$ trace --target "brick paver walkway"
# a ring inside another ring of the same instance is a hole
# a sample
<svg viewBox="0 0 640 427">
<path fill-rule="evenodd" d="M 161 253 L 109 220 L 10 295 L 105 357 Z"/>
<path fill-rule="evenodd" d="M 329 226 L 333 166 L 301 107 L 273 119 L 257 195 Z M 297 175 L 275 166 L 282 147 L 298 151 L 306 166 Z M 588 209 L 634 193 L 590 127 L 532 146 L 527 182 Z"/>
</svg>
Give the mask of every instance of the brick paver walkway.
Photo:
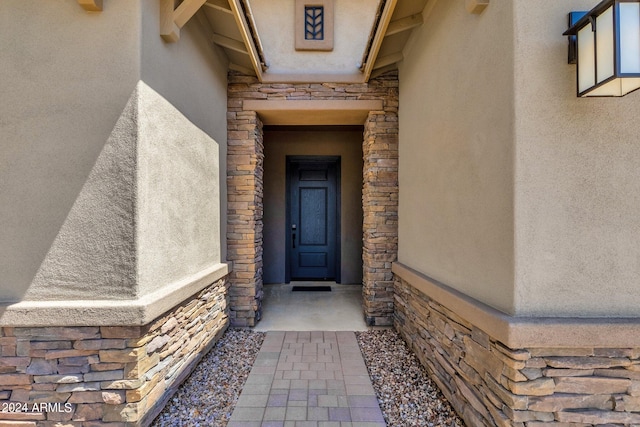
<svg viewBox="0 0 640 427">
<path fill-rule="evenodd" d="M 386 427 L 364 361 L 353 332 L 268 332 L 229 422 L 228 427 Z"/>
</svg>

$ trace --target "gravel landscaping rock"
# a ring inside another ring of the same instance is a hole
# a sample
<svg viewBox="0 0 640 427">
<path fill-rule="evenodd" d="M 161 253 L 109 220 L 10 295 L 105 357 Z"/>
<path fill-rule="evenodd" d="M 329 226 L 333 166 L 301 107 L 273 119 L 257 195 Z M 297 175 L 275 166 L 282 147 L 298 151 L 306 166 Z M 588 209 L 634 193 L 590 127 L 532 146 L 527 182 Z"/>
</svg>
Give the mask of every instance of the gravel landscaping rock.
<svg viewBox="0 0 640 427">
<path fill-rule="evenodd" d="M 391 329 L 356 332 L 356 336 L 362 352 L 387 425 L 394 426 L 464 427 L 464 423 L 457 415 L 435 384 L 430 379 L 426 371 L 417 358 L 408 348 L 398 333 Z"/>
<path fill-rule="evenodd" d="M 178 390 L 152 425 L 153 427 L 176 426 L 187 426 L 220 427 L 226 426 L 264 339 L 266 333 L 243 329 L 233 329 L 229 328 L 212 349 L 202 360 L 191 375 Z"/>
<path fill-rule="evenodd" d="M 356 337 L 366 363 L 383 415 L 388 426 L 397 427 L 465 427 L 464 423 L 456 414 L 415 356 L 408 348 L 398 333 L 391 329 L 356 332 Z M 181 426 L 226 427 L 266 334 L 247 329 L 229 329 L 203 359 L 153 423 L 152 427 Z"/>
</svg>

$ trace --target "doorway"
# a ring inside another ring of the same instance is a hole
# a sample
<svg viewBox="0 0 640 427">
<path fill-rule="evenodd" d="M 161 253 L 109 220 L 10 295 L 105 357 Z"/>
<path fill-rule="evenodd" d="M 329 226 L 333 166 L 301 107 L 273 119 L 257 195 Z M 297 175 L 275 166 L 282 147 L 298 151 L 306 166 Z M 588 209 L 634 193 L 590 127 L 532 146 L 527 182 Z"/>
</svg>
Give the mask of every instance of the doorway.
<svg viewBox="0 0 640 427">
<path fill-rule="evenodd" d="M 228 79 L 227 188 L 226 259 L 234 264 L 229 277 L 229 302 L 231 323 L 240 326 L 254 326 L 260 318 L 264 289 L 262 284 L 281 284 L 285 282 L 286 216 L 285 155 L 341 155 L 341 209 L 340 218 L 341 284 L 361 284 L 365 318 L 368 325 L 388 325 L 393 323 L 393 273 L 390 268 L 397 257 L 398 164 L 398 78 L 395 70 L 371 79 L 367 84 L 333 83 L 316 84 L 298 83 L 272 85 L 247 76 L 230 73 Z"/>
<path fill-rule="evenodd" d="M 302 274 L 291 276 L 289 253 L 293 246 L 292 223 L 299 229 L 300 223 L 289 221 L 290 191 L 287 183 L 291 170 L 288 160 L 304 160 L 308 168 L 310 160 L 314 162 L 326 160 L 337 161 L 336 168 L 336 232 L 329 233 L 336 236 L 335 256 L 335 274 L 312 275 L 312 281 L 333 280 L 343 285 L 362 284 L 362 240 L 363 230 L 362 193 L 363 181 L 362 126 L 327 126 L 319 127 L 297 126 L 265 126 L 264 131 L 263 229 L 263 265 L 262 272 L 265 284 L 282 284 L 306 275 Z M 314 181 L 304 181 L 314 174 L 325 174 L 317 170 L 323 166 L 316 166 L 315 171 L 306 172 L 302 182 L 308 187 L 320 184 Z M 319 264 L 322 260 L 308 260 L 319 255 L 306 256 L 305 264 Z M 301 237 L 298 231 L 296 235 L 296 250 Z"/>
<path fill-rule="evenodd" d="M 287 156 L 287 195 L 286 232 L 285 282 L 288 283 L 292 280 L 333 280 L 340 284 L 340 158 L 320 156 Z"/>
</svg>

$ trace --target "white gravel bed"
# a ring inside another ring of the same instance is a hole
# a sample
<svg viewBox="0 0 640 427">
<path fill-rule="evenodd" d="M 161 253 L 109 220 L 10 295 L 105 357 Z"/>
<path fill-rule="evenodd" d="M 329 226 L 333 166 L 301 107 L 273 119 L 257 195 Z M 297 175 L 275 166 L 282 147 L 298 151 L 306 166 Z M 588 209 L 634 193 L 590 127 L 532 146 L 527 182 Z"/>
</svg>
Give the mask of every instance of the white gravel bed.
<svg viewBox="0 0 640 427">
<path fill-rule="evenodd" d="M 152 427 L 183 426 L 221 427 L 226 426 L 264 339 L 265 333 L 244 329 L 235 329 L 229 328 L 210 351 L 202 360 L 191 375 L 182 385 L 153 423 Z"/>
<path fill-rule="evenodd" d="M 356 336 L 363 355 L 386 422 L 388 426 L 395 426 L 464 427 L 464 423 L 458 416 L 435 384 L 429 377 L 426 371 L 417 358 L 408 348 L 398 333 L 391 329 L 356 332 Z"/>
</svg>

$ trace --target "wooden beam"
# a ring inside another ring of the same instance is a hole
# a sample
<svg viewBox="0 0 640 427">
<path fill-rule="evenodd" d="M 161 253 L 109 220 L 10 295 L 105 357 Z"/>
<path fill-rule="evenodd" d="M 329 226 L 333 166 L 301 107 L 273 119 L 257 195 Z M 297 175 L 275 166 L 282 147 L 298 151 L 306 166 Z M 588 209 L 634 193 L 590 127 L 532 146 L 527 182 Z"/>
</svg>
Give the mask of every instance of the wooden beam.
<svg viewBox="0 0 640 427">
<path fill-rule="evenodd" d="M 207 0 L 184 0 L 177 8 L 174 13 L 174 21 L 177 26 L 181 28 L 189 21 L 202 6 Z"/>
<path fill-rule="evenodd" d="M 402 51 L 397 53 L 395 53 L 384 56 L 377 59 L 373 67 L 373 69 L 378 69 L 395 63 L 400 61 L 404 59 Z"/>
<path fill-rule="evenodd" d="M 232 14 L 234 12 L 230 9 L 229 4 L 227 0 L 208 0 L 208 1 L 204 3 L 204 6 L 227 13 Z"/>
<path fill-rule="evenodd" d="M 229 3 L 233 12 L 236 23 L 241 33 L 245 47 L 246 46 L 251 62 L 259 81 L 262 81 L 262 67 L 257 50 L 250 32 L 249 27 L 242 8 L 240 4 L 240 0 L 229 0 Z"/>
<path fill-rule="evenodd" d="M 418 26 L 422 25 L 423 19 L 421 12 L 417 14 L 413 15 L 400 19 L 390 22 L 390 23 L 384 36 L 389 36 L 398 33 L 409 30 Z"/>
<path fill-rule="evenodd" d="M 160 0 L 160 35 L 165 41 L 170 43 L 178 41 L 180 37 L 180 30 L 196 13 L 205 3 L 208 0 L 185 0 L 174 10 L 175 0 Z"/>
<path fill-rule="evenodd" d="M 180 37 L 180 28 L 175 24 L 174 17 L 174 0 L 160 0 L 160 35 L 165 41 L 170 43 L 177 42 Z"/>
<path fill-rule="evenodd" d="M 383 40 L 395 8 L 397 0 L 387 0 L 381 15 L 379 23 L 372 41 L 370 49 L 365 64 L 363 64 L 364 80 L 368 81 Z"/>
<path fill-rule="evenodd" d="M 103 0 L 77 0 L 79 5 L 84 8 L 84 10 L 93 12 L 98 11 L 102 11 L 103 9 Z"/>
<path fill-rule="evenodd" d="M 245 5 L 245 14 L 249 25 L 253 33 L 253 37 L 259 56 L 261 52 L 264 60 L 264 52 L 260 37 L 259 36 L 257 28 L 250 4 L 248 1 L 243 0 Z M 261 65 L 267 66 L 261 60 Z"/>
<path fill-rule="evenodd" d="M 214 33 L 212 38 L 214 43 L 218 45 L 235 51 L 244 54 L 248 55 L 249 53 L 244 43 L 240 41 L 218 34 Z"/>
</svg>

